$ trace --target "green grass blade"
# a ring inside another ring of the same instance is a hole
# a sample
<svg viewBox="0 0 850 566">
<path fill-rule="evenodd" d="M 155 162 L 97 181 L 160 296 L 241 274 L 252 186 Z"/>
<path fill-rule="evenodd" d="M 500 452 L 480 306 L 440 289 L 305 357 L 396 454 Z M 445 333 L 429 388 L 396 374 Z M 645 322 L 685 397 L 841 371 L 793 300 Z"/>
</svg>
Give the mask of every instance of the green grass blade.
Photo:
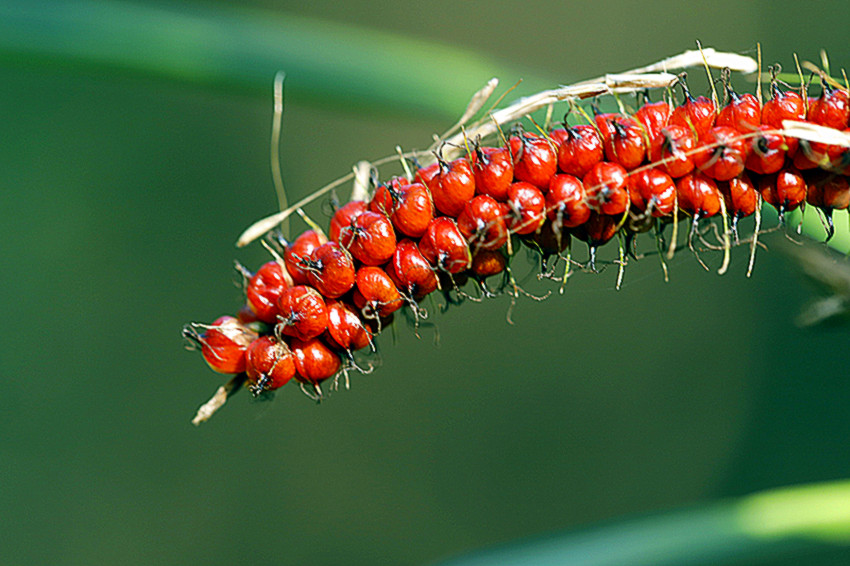
<svg viewBox="0 0 850 566">
<path fill-rule="evenodd" d="M 553 85 L 462 49 L 390 33 L 295 16 L 226 6 L 211 7 L 84 0 L 34 3 L 29 0 L 7 0 L 0 4 L 0 64 L 30 67 L 37 65 L 81 71 L 119 74 L 268 95 L 274 74 L 281 69 L 287 73 L 287 91 L 293 100 L 329 104 L 345 108 L 353 106 L 453 120 L 463 111 L 470 96 L 495 75 L 510 84 L 523 77 L 525 93 Z"/>
<path fill-rule="evenodd" d="M 440 566 L 551 566 L 568 564 L 572 566 L 659 566 L 710 565 L 725 561 L 770 557 L 821 545 L 850 545 L 850 480 L 773 490 L 726 502 L 625 521 L 536 541 L 495 549 L 445 562 Z"/>
</svg>

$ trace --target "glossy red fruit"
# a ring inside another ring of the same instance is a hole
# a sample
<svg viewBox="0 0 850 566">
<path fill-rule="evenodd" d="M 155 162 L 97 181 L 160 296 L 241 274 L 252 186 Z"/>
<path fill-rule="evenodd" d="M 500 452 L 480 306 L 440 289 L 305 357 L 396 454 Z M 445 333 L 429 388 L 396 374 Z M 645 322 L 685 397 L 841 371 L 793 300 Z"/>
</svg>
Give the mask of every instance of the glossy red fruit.
<svg viewBox="0 0 850 566">
<path fill-rule="evenodd" d="M 551 141 L 558 147 L 570 136 L 566 127 L 558 127 L 551 130 L 548 135 Z"/>
<path fill-rule="evenodd" d="M 387 273 L 398 288 L 409 296 L 418 300 L 436 290 L 438 286 L 438 279 L 434 270 L 422 254 L 414 241 L 406 239 L 399 242 L 392 259 L 386 268 Z"/>
<path fill-rule="evenodd" d="M 696 147 L 696 142 L 693 134 L 689 128 L 677 125 L 669 125 L 661 129 L 660 133 L 650 141 L 649 158 L 651 162 L 675 179 L 683 176 L 694 169 L 693 152 Z"/>
<path fill-rule="evenodd" d="M 618 219 L 612 216 L 593 212 L 586 223 L 579 227 L 574 231 L 577 237 L 587 242 L 592 249 L 603 245 L 612 239 L 617 234 Z M 593 262 L 593 255 L 591 260 Z"/>
<path fill-rule="evenodd" d="M 236 374 L 245 371 L 246 358 L 245 353 L 250 344 L 257 338 L 257 334 L 249 329 L 232 316 L 221 316 L 208 326 L 202 325 L 191 325 L 184 329 L 184 335 L 200 345 L 202 354 L 209 367 L 218 373 Z M 197 334 L 196 327 L 205 329 L 201 335 Z"/>
<path fill-rule="evenodd" d="M 321 335 L 327 327 L 328 319 L 326 305 L 321 295 L 312 287 L 298 285 L 287 289 L 282 293 L 279 303 L 280 316 L 277 328 L 280 333 L 300 339 L 305 340 Z"/>
<path fill-rule="evenodd" d="M 306 340 L 293 339 L 290 348 L 295 359 L 296 377 L 299 381 L 316 384 L 333 376 L 340 370 L 341 361 L 338 355 L 319 339 L 314 338 Z"/>
<path fill-rule="evenodd" d="M 826 210 L 836 210 L 847 209 L 850 204 L 850 188 L 847 177 L 823 171 L 819 171 L 806 175 L 807 189 L 806 202 Z"/>
<path fill-rule="evenodd" d="M 284 257 L 286 269 L 292 278 L 294 285 L 300 285 L 309 283 L 308 271 L 301 266 L 302 260 L 308 260 L 313 251 L 328 240 L 313 230 L 307 230 L 300 235 L 292 244 L 286 247 Z"/>
<path fill-rule="evenodd" d="M 419 243 L 419 249 L 423 256 L 432 266 L 453 274 L 463 271 L 468 268 L 471 263 L 471 254 L 465 238 L 458 228 L 456 223 L 453 219 L 446 217 L 437 217 L 429 224 L 428 228 Z"/>
<path fill-rule="evenodd" d="M 787 144 L 784 136 L 774 132 L 771 126 L 761 125 L 758 129 L 758 135 L 750 139 L 750 150 L 745 165 L 748 170 L 760 174 L 769 174 L 777 172 L 785 163 Z"/>
<path fill-rule="evenodd" d="M 805 180 L 799 170 L 792 166 L 782 168 L 778 173 L 761 177 L 759 184 L 759 190 L 764 200 L 778 209 L 781 215 L 796 208 L 805 201 L 807 188 Z"/>
<path fill-rule="evenodd" d="M 418 169 L 415 176 L 415 181 L 430 187 L 431 180 L 440 172 L 440 163 L 438 162 L 430 165 L 426 167 Z"/>
<path fill-rule="evenodd" d="M 428 183 L 435 207 L 442 213 L 449 216 L 456 217 L 461 213 L 465 205 L 475 195 L 475 183 L 472 168 L 468 159 L 461 158 L 448 163 L 439 161 L 439 171 Z"/>
<path fill-rule="evenodd" d="M 803 170 L 819 168 L 829 169 L 831 165 L 830 151 L 834 146 L 818 142 L 811 142 L 807 140 L 798 140 L 798 147 L 793 156 L 793 165 L 798 169 Z"/>
<path fill-rule="evenodd" d="M 247 303 L 241 307 L 237 313 L 237 318 L 239 322 L 246 325 L 257 322 L 261 322 L 251 307 Z"/>
<path fill-rule="evenodd" d="M 556 149 L 548 139 L 529 133 L 524 133 L 517 136 L 511 136 L 509 140 L 510 149 L 514 164 L 514 178 L 518 181 L 523 181 L 531 184 L 541 189 L 548 187 L 549 181 L 556 172 L 558 162 Z"/>
<path fill-rule="evenodd" d="M 292 286 L 292 279 L 282 266 L 277 261 L 270 261 L 261 266 L 248 282 L 246 288 L 247 304 L 259 320 L 268 324 L 276 322 L 279 313 L 277 304 L 281 293 L 288 287 Z"/>
<path fill-rule="evenodd" d="M 294 355 L 286 344 L 279 341 L 274 336 L 262 336 L 255 340 L 248 348 L 246 354 L 246 372 L 248 380 L 248 387 L 255 396 L 265 390 L 274 390 L 280 388 L 292 379 L 296 372 Z"/>
<path fill-rule="evenodd" d="M 771 85 L 772 98 L 763 105 L 761 117 L 761 123 L 774 129 L 782 129 L 783 120 L 803 121 L 807 118 L 803 99 L 798 93 L 791 91 L 784 91 L 778 87 L 777 83 L 774 79 Z M 788 155 L 794 155 L 798 146 L 798 140 L 794 138 L 786 138 L 787 150 Z"/>
<path fill-rule="evenodd" d="M 328 317 L 328 334 L 335 344 L 344 350 L 354 351 L 364 348 L 370 344 L 372 335 L 356 312 L 343 303 L 336 301 L 332 301 L 327 303 Z"/>
<path fill-rule="evenodd" d="M 627 185 L 632 205 L 636 210 L 647 213 L 654 217 L 664 217 L 672 214 L 675 205 L 676 187 L 671 177 L 659 169 L 644 169 L 629 176 Z"/>
<path fill-rule="evenodd" d="M 340 243 L 347 248 L 354 258 L 366 265 L 380 265 L 387 262 L 394 252 L 396 244 L 396 236 L 391 222 L 385 215 L 369 211 L 366 211 L 357 217 L 351 227 L 342 231 L 340 238 Z"/>
<path fill-rule="evenodd" d="M 652 103 L 646 103 L 635 113 L 634 118 L 643 126 L 647 140 L 651 140 L 658 135 L 663 127 L 667 126 L 672 113 L 672 109 L 668 103 L 663 101 Z"/>
<path fill-rule="evenodd" d="M 457 225 L 469 244 L 472 250 L 494 250 L 502 247 L 508 241 L 508 230 L 498 202 L 490 196 L 480 195 L 475 197 L 467 203 L 463 211 L 457 218 Z"/>
<path fill-rule="evenodd" d="M 621 117 L 608 121 L 612 133 L 604 139 L 603 145 L 606 159 L 621 165 L 627 170 L 635 169 L 643 162 L 646 156 L 646 147 L 644 139 L 644 129 L 637 120 L 627 117 Z"/>
<path fill-rule="evenodd" d="M 301 263 L 309 268 L 308 275 L 309 283 L 323 296 L 327 298 L 337 298 L 349 291 L 354 286 L 355 274 L 355 269 L 352 257 L 341 244 L 335 241 L 329 241 L 313 251 L 307 263 Z"/>
<path fill-rule="evenodd" d="M 764 104 L 761 114 L 761 123 L 776 129 L 781 129 L 783 120 L 803 121 L 806 119 L 806 115 L 804 103 L 802 97 L 797 93 L 793 91 L 785 91 L 779 88 L 775 81 L 771 85 L 772 98 Z"/>
<path fill-rule="evenodd" d="M 718 188 L 723 196 L 727 212 L 733 218 L 733 222 L 738 219 L 752 215 L 755 211 L 758 205 L 758 194 L 754 183 L 749 175 L 745 172 L 740 176 L 725 182 L 721 182 L 717 184 Z"/>
<path fill-rule="evenodd" d="M 677 195 L 679 208 L 695 217 L 701 218 L 715 216 L 720 210 L 720 200 L 722 196 L 715 181 L 709 177 L 700 173 L 695 172 L 684 176 L 677 181 Z"/>
<path fill-rule="evenodd" d="M 472 265 L 472 270 L 475 275 L 483 279 L 501 273 L 505 270 L 507 264 L 504 256 L 500 251 L 494 250 L 481 250 L 473 256 Z"/>
<path fill-rule="evenodd" d="M 596 164 L 602 160 L 604 155 L 602 140 L 594 127 L 587 125 L 578 125 L 567 129 L 565 138 L 560 144 L 558 154 L 558 168 L 564 173 L 581 178 Z"/>
<path fill-rule="evenodd" d="M 508 229 L 513 233 L 523 235 L 532 233 L 539 229 L 546 217 L 546 206 L 544 194 L 535 186 L 526 182 L 520 181 L 512 184 L 508 191 L 507 212 L 505 218 Z"/>
<path fill-rule="evenodd" d="M 331 241 L 339 242 L 341 231 L 350 229 L 354 221 L 359 215 L 368 210 L 368 206 L 366 202 L 362 201 L 350 201 L 338 209 L 334 214 L 330 222 L 329 235 Z"/>
<path fill-rule="evenodd" d="M 716 126 L 711 129 L 701 138 L 702 142 L 692 157 L 696 168 L 708 176 L 719 181 L 727 181 L 741 174 L 744 170 L 750 143 L 743 139 L 738 131 L 730 127 Z"/>
<path fill-rule="evenodd" d="M 403 184 L 392 183 L 388 185 L 383 185 L 378 188 L 369 206 L 370 211 L 384 214 L 389 217 L 394 228 L 402 234 L 416 238 L 421 237 L 435 213 L 435 208 L 430 193 L 424 184 L 419 183 Z"/>
<path fill-rule="evenodd" d="M 627 184 L 627 178 L 628 174 L 622 166 L 616 163 L 606 162 L 600 162 L 591 169 L 582 180 L 587 197 L 587 203 L 592 210 L 608 215 L 621 215 L 627 210 L 629 198 Z"/>
<path fill-rule="evenodd" d="M 756 97 L 748 93 L 740 95 L 734 91 L 727 84 L 727 91 L 730 97 L 728 104 L 721 109 L 716 120 L 715 126 L 731 128 L 743 134 L 748 134 L 756 130 L 761 125 L 761 108 Z"/>
<path fill-rule="evenodd" d="M 365 266 L 358 270 L 356 280 L 356 289 L 353 295 L 354 304 L 369 318 L 385 317 L 402 307 L 404 302 L 397 288 L 387 273 L 379 267 Z"/>
<path fill-rule="evenodd" d="M 554 176 L 550 182 L 549 189 L 545 196 L 547 216 L 557 228 L 554 229 L 575 227 L 587 221 L 590 215 L 590 209 L 586 201 L 586 196 L 583 184 L 579 179 L 571 175 L 561 174 Z"/>
<path fill-rule="evenodd" d="M 684 81 L 679 81 L 685 95 L 685 101 L 682 105 L 675 108 L 671 115 L 669 123 L 672 124 L 682 126 L 691 130 L 697 142 L 701 142 L 702 138 L 715 123 L 716 115 L 716 107 L 713 101 L 703 96 L 695 98 L 691 95 Z"/>
<path fill-rule="evenodd" d="M 615 120 L 625 117 L 621 114 L 617 113 L 597 113 L 594 107 L 595 116 L 594 114 L 594 121 L 601 137 L 603 144 L 613 133 L 613 123 Z"/>
<path fill-rule="evenodd" d="M 500 202 L 507 200 L 507 190 L 513 180 L 514 169 L 509 148 L 504 148 L 476 147 L 473 163 L 473 167 L 476 193 L 489 196 Z"/>
<path fill-rule="evenodd" d="M 807 120 L 813 123 L 839 130 L 845 130 L 848 126 L 848 119 L 850 119 L 850 97 L 847 92 L 841 89 L 833 88 L 824 84 L 821 96 L 810 105 L 807 116 Z"/>
</svg>

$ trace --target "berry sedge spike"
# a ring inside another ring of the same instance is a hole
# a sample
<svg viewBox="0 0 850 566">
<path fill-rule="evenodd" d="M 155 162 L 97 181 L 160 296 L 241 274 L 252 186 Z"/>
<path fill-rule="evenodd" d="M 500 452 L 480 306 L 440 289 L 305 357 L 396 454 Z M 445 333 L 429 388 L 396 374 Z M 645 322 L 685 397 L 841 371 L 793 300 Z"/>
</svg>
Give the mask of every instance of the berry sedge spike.
<svg viewBox="0 0 850 566">
<path fill-rule="evenodd" d="M 628 262 L 639 258 L 635 243 L 642 233 L 652 233 L 666 281 L 667 261 L 683 244 L 707 270 L 712 252 L 722 252 L 718 274 L 727 272 L 732 245 L 749 244 L 748 277 L 753 270 L 763 203 L 776 209 L 782 229 L 790 212 L 810 206 L 819 211 L 829 241 L 835 233 L 832 213 L 850 207 L 850 103 L 846 88 L 818 69 L 820 95 L 809 100 L 802 77 L 798 89 L 778 79 L 778 69 L 772 67 L 767 98 L 762 99 L 760 71 L 757 95 L 741 93 L 732 86 L 732 71 L 752 75 L 761 65 L 747 57 L 702 48 L 639 69 L 538 93 L 502 108 L 484 110 L 498 83 L 494 79 L 475 95 L 460 120 L 427 148 L 357 165 L 353 173 L 332 182 L 292 206 L 250 226 L 237 241 L 240 247 L 260 237 L 273 258 L 253 273 L 241 266 L 247 298 L 237 317 L 223 316 L 211 325 L 189 324 L 183 334 L 198 345 L 213 370 L 234 375 L 198 413 L 193 423 L 206 421 L 244 382 L 254 396 L 265 396 L 294 379 L 311 399 L 322 400 L 324 382 L 338 388 L 340 376 L 348 388 L 349 372 L 371 373 L 376 337 L 400 315 L 411 318 L 415 328 L 429 315 L 421 301 L 440 290 L 446 305 L 507 295 L 512 307 L 521 294 L 534 298 L 517 284 L 512 263 L 523 246 L 537 257 L 538 279 L 551 279 L 563 286 L 575 272 L 598 272 L 598 248 L 617 240 L 617 289 Z M 302 208 L 354 179 L 351 201 L 336 207 L 326 235 Z M 713 86 L 717 67 L 724 100 L 693 95 L 684 76 L 669 71 L 703 65 Z M 311 228 L 289 241 L 278 228 L 294 211 L 303 216 Z M 404 174 L 380 180 L 379 167 L 400 159 Z M 588 245 L 588 260 L 580 264 L 571 252 L 576 239 Z M 741 218 L 755 217 L 754 233 L 745 238 L 739 232 Z M 616 98 L 617 113 L 602 113 L 598 103 Z M 562 124 L 552 124 L 555 107 L 566 111 Z M 679 243 L 679 222 L 686 221 L 685 242 Z M 542 125 L 532 114 L 546 110 Z"/>
</svg>

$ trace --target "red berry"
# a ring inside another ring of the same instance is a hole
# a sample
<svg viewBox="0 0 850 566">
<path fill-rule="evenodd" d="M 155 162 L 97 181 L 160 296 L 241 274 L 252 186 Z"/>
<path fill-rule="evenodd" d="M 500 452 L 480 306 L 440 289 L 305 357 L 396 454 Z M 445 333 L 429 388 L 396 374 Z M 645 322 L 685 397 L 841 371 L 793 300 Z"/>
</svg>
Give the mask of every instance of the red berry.
<svg viewBox="0 0 850 566">
<path fill-rule="evenodd" d="M 503 202 L 507 199 L 507 191 L 513 179 L 514 169 L 509 148 L 486 148 L 476 148 L 473 166 L 476 194 L 481 194 L 489 196 L 498 201 Z"/>
<path fill-rule="evenodd" d="M 279 313 L 277 304 L 282 291 L 292 285 L 292 279 L 282 266 L 277 261 L 270 261 L 261 266 L 250 279 L 246 287 L 246 293 L 248 305 L 255 314 L 257 319 L 268 324 L 276 322 Z"/>
<path fill-rule="evenodd" d="M 361 349 L 371 344 L 372 334 L 363 323 L 358 314 L 341 302 L 332 301 L 327 304 L 328 316 L 328 333 L 331 339 L 340 347 L 346 350 L 353 351 Z"/>
<path fill-rule="evenodd" d="M 615 113 L 596 113 L 594 117 L 595 124 L 598 129 L 603 144 L 614 134 L 613 124 L 615 120 L 625 117 L 621 114 Z M 593 111 L 597 111 L 595 107 Z"/>
<path fill-rule="evenodd" d="M 235 374 L 245 371 L 246 360 L 245 353 L 249 345 L 256 339 L 257 335 L 232 316 L 223 316 L 216 319 L 210 326 L 196 325 L 204 329 L 203 333 L 198 335 L 195 329 L 196 324 L 185 327 L 183 335 L 200 345 L 203 357 L 212 370 L 220 373 Z"/>
<path fill-rule="evenodd" d="M 585 191 L 582 182 L 572 175 L 554 175 L 551 181 L 545 197 L 547 216 L 558 228 L 567 227 L 575 227 L 587 221 L 590 215 L 590 209 L 587 204 Z"/>
<path fill-rule="evenodd" d="M 353 296 L 355 304 L 367 318 L 386 317 L 403 306 L 404 302 L 397 288 L 387 273 L 379 267 L 367 266 L 358 270 L 356 280 L 356 290 Z"/>
<path fill-rule="evenodd" d="M 722 108 L 716 119 L 716 126 L 731 128 L 741 133 L 747 134 L 752 132 L 760 126 L 761 120 L 761 108 L 756 97 L 750 93 L 739 95 L 727 86 L 727 90 L 730 96 L 730 100 L 726 106 Z"/>
<path fill-rule="evenodd" d="M 746 172 L 739 176 L 726 182 L 721 182 L 717 184 L 719 190 L 723 196 L 727 212 L 735 220 L 752 215 L 755 211 L 758 205 L 758 195 L 756 188 L 749 175 Z"/>
<path fill-rule="evenodd" d="M 512 184 L 508 192 L 506 223 L 509 230 L 513 233 L 523 235 L 532 233 L 538 230 L 546 218 L 546 202 L 542 192 L 536 187 L 529 183 L 520 181 Z"/>
<path fill-rule="evenodd" d="M 580 178 L 584 176 L 594 165 L 602 160 L 604 155 L 602 140 L 594 127 L 587 125 L 579 125 L 566 129 L 567 134 L 558 151 L 558 167 L 562 172 Z"/>
<path fill-rule="evenodd" d="M 472 271 L 480 278 L 486 278 L 490 276 L 495 275 L 504 271 L 506 267 L 506 260 L 504 256 L 500 251 L 494 250 L 484 250 L 482 249 L 473 256 L 472 265 Z"/>
<path fill-rule="evenodd" d="M 435 213 L 434 205 L 429 191 L 423 184 L 417 183 L 398 185 L 394 183 L 389 186 L 383 185 L 378 188 L 369 206 L 371 211 L 388 215 L 394 228 L 403 234 L 415 238 L 421 237 Z"/>
<path fill-rule="evenodd" d="M 463 211 L 457 218 L 458 227 L 469 243 L 473 250 L 483 249 L 488 250 L 494 250 L 502 247 L 507 242 L 508 234 L 507 227 L 500 207 L 496 200 L 486 195 L 479 195 L 468 202 Z"/>
<path fill-rule="evenodd" d="M 310 284 L 323 296 L 329 298 L 337 298 L 349 291 L 354 286 L 355 272 L 354 263 L 349 253 L 337 241 L 329 241 L 318 248 L 312 253 L 306 265 L 309 267 L 308 276 Z"/>
<path fill-rule="evenodd" d="M 761 125 L 757 136 L 750 139 L 750 151 L 745 164 L 747 169 L 759 174 L 768 174 L 777 172 L 784 165 L 787 147 L 785 137 L 780 134 L 772 132 L 772 126 Z"/>
<path fill-rule="evenodd" d="M 795 92 L 791 91 L 784 91 L 778 88 L 775 83 L 772 86 L 772 98 L 764 104 L 761 113 L 761 123 L 776 129 L 781 129 L 783 120 L 804 121 L 806 117 L 804 104 L 801 96 Z"/>
<path fill-rule="evenodd" d="M 850 185 L 848 185 L 848 179 L 844 176 L 821 171 L 811 174 L 807 174 L 807 195 L 806 199 L 807 203 L 814 205 L 826 210 L 845 209 L 850 205 Z"/>
<path fill-rule="evenodd" d="M 783 129 L 783 120 L 802 121 L 806 120 L 806 115 L 804 103 L 802 97 L 794 91 L 784 91 L 778 88 L 775 80 L 771 86 L 772 96 L 771 100 L 767 101 L 762 108 L 761 123 L 775 129 Z M 798 140 L 795 138 L 787 138 L 786 141 L 788 147 L 786 151 L 790 156 L 796 152 Z"/>
<path fill-rule="evenodd" d="M 793 155 L 793 163 L 796 168 L 802 170 L 821 168 L 829 169 L 831 166 L 831 161 L 829 153 L 834 146 L 818 142 L 811 142 L 807 140 L 798 140 L 798 146 Z"/>
<path fill-rule="evenodd" d="M 778 173 L 762 177 L 759 182 L 759 190 L 764 200 L 778 209 L 781 215 L 785 212 L 796 209 L 806 199 L 806 183 L 800 171 L 792 166 L 782 168 Z"/>
<path fill-rule="evenodd" d="M 440 163 L 438 162 L 430 165 L 426 167 L 418 169 L 415 176 L 415 181 L 430 187 L 431 180 L 440 172 Z"/>
<path fill-rule="evenodd" d="M 603 144 L 607 160 L 620 164 L 627 170 L 635 169 L 645 160 L 646 150 L 643 127 L 634 118 L 624 117 L 619 118 L 611 119 L 609 123 L 611 130 L 610 136 L 605 137 Z"/>
<path fill-rule="evenodd" d="M 850 117 L 850 98 L 847 92 L 841 89 L 832 88 L 824 84 L 822 95 L 810 105 L 807 116 L 807 120 L 813 123 L 839 130 L 843 130 L 847 128 Z"/>
<path fill-rule="evenodd" d="M 627 187 L 627 172 L 620 164 L 608 162 L 599 162 L 582 178 L 587 197 L 587 204 L 594 210 L 603 214 L 612 215 L 619 215 L 624 213 L 627 209 L 629 197 Z"/>
<path fill-rule="evenodd" d="M 716 107 L 713 101 L 703 96 L 695 98 L 691 96 L 684 81 L 679 81 L 685 94 L 685 102 L 680 106 L 676 107 L 671 115 L 669 123 L 682 126 L 691 130 L 698 143 L 702 138 L 715 123 L 716 115 Z"/>
<path fill-rule="evenodd" d="M 296 377 L 299 381 L 316 384 L 335 375 L 340 369 L 341 362 L 339 356 L 319 339 L 315 338 L 306 340 L 293 339 L 290 348 L 295 358 Z"/>
<path fill-rule="evenodd" d="M 358 216 L 351 227 L 342 231 L 340 243 L 347 248 L 356 259 L 366 265 L 380 265 L 389 260 L 395 250 L 396 242 L 395 232 L 389 219 L 383 214 L 367 211 Z"/>
<path fill-rule="evenodd" d="M 721 195 L 714 180 L 700 173 L 695 172 L 687 175 L 677 181 L 677 195 L 679 208 L 684 211 L 700 218 L 714 216 L 720 211 L 720 203 Z"/>
<path fill-rule="evenodd" d="M 659 169 L 646 169 L 631 174 L 628 180 L 628 189 L 631 202 L 633 207 L 642 212 L 646 212 L 655 217 L 665 217 L 672 213 L 675 205 L 676 187 L 671 177 Z"/>
<path fill-rule="evenodd" d="M 672 111 L 669 104 L 663 101 L 652 103 L 646 103 L 635 113 L 634 117 L 643 127 L 646 135 L 646 139 L 651 140 L 659 134 L 662 128 L 668 124 Z"/>
<path fill-rule="evenodd" d="M 595 248 L 604 244 L 611 240 L 617 233 L 618 219 L 609 215 L 592 212 L 590 217 L 587 222 L 575 230 L 575 234 L 581 239 L 586 241 L 591 248 Z"/>
<path fill-rule="evenodd" d="M 237 313 L 237 318 L 240 323 L 247 325 L 259 321 L 259 319 L 251 307 L 246 303 L 243 307 L 241 307 Z"/>
<path fill-rule="evenodd" d="M 471 262 L 471 255 L 466 241 L 453 219 L 446 217 L 437 217 L 429 224 L 428 228 L 419 243 L 419 249 L 423 256 L 432 266 L 437 267 L 452 274 L 458 273 L 468 268 Z"/>
<path fill-rule="evenodd" d="M 702 172 L 715 180 L 726 181 L 738 176 L 744 171 L 749 145 L 747 141 L 741 137 L 738 131 L 729 127 L 716 126 L 712 128 L 702 137 L 700 146 L 694 154 L 693 159 L 695 166 Z"/>
<path fill-rule="evenodd" d="M 566 127 L 558 127 L 551 130 L 548 135 L 551 141 L 558 147 L 569 137 L 569 134 Z"/>
<path fill-rule="evenodd" d="M 557 155 L 556 150 L 548 139 L 530 133 L 524 133 L 518 136 L 511 136 L 509 142 L 514 164 L 514 178 L 518 181 L 523 181 L 531 184 L 541 189 L 547 188 L 550 180 L 557 170 Z"/>
<path fill-rule="evenodd" d="M 275 390 L 286 384 L 296 373 L 294 357 L 288 346 L 272 336 L 262 336 L 251 344 L 246 353 L 246 372 L 249 382 L 249 388 L 256 395 L 265 390 Z"/>
<path fill-rule="evenodd" d="M 475 183 L 471 165 L 466 158 L 461 158 L 448 163 L 439 161 L 439 171 L 428 183 L 435 206 L 442 213 L 449 216 L 456 217 L 461 213 L 465 205 L 475 194 Z"/>
<path fill-rule="evenodd" d="M 689 128 L 672 124 L 662 128 L 660 133 L 651 140 L 649 151 L 649 160 L 674 178 L 679 178 L 692 171 L 694 167 L 692 154 L 696 146 L 695 138 Z"/>
<path fill-rule="evenodd" d="M 387 273 L 398 288 L 417 300 L 433 292 L 438 286 L 438 280 L 434 270 L 422 254 L 415 242 L 406 239 L 399 242 L 391 262 L 386 266 Z"/>
<path fill-rule="evenodd" d="M 277 327 L 280 333 L 300 339 L 305 340 L 321 335 L 327 327 L 328 319 L 326 305 L 321 295 L 311 287 L 299 285 L 287 289 L 282 293 L 279 303 L 280 321 Z"/>
<path fill-rule="evenodd" d="M 307 260 L 315 249 L 316 249 L 328 240 L 312 230 L 307 230 L 298 237 L 291 245 L 287 246 L 284 255 L 285 265 L 295 285 L 307 284 L 309 282 L 308 271 L 301 266 L 302 260 Z"/>
<path fill-rule="evenodd" d="M 339 242 L 342 231 L 351 227 L 354 221 L 359 215 L 368 210 L 367 202 L 362 201 L 350 201 L 338 209 L 330 221 L 329 236 L 331 241 Z"/>
</svg>

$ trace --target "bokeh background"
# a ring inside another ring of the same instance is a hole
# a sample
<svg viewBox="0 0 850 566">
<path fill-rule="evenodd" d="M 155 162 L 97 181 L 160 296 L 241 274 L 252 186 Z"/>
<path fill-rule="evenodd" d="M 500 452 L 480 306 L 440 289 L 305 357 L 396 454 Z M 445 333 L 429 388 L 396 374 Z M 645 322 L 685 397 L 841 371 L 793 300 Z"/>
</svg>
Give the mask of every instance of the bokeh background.
<svg viewBox="0 0 850 566">
<path fill-rule="evenodd" d="M 237 251 L 232 244 L 243 228 L 277 208 L 268 167 L 272 73 L 265 93 L 81 66 L 70 67 L 7 54 L 0 60 L 0 240 L 5 271 L 0 283 L 2 390 L 0 397 L 0 562 L 7 564 L 424 564 L 481 547 L 627 516 L 704 503 L 774 487 L 850 476 L 850 384 L 846 376 L 848 327 L 798 329 L 792 319 L 813 292 L 794 263 L 776 249 L 759 254 L 754 276 L 746 280 L 746 253 L 736 249 L 728 276 L 707 273 L 685 252 L 672 262 L 669 285 L 652 258 L 629 266 L 622 291 L 613 291 L 615 272 L 572 278 L 565 294 L 543 303 L 521 300 L 507 325 L 507 299 L 469 305 L 434 317 L 441 337 L 437 346 L 429 329 L 418 340 L 406 326 L 381 338 L 383 366 L 317 407 L 293 387 L 282 390 L 272 403 L 253 402 L 242 393 L 200 429 L 188 423 L 196 408 L 223 380 L 184 347 L 178 331 L 187 320 L 209 321 L 240 306 L 231 260 L 255 267 L 266 258 L 258 245 Z M 821 2 L 818 14 L 798 2 L 450 2 L 275 2 L 251 1 L 252 9 L 283 19 L 294 14 L 380 31 L 462 47 L 520 73 L 566 82 L 627 69 L 703 44 L 751 54 L 760 40 L 767 60 L 789 63 L 794 52 L 813 60 L 826 47 L 836 68 L 849 65 L 845 36 L 850 18 L 842 2 Z M 349 171 L 354 161 L 391 154 L 395 145 L 421 147 L 451 123 L 445 115 L 346 104 L 344 95 L 313 98 L 296 95 L 287 100 L 281 160 L 291 200 Z M 778 559 L 771 564 L 847 564 L 847 549 L 830 549 Z M 229 2 L 134 5 L 227 14 Z M 312 209 L 324 222 L 327 206 Z"/>
</svg>

